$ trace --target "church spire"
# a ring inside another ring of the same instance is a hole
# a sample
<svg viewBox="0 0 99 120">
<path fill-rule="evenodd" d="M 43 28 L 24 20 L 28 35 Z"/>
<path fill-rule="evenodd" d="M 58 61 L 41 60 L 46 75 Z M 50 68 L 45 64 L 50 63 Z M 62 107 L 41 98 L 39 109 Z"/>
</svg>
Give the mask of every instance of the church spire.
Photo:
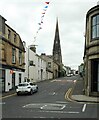
<svg viewBox="0 0 99 120">
<path fill-rule="evenodd" d="M 54 41 L 53 48 L 53 57 L 54 61 L 55 61 L 60 64 L 62 64 L 62 60 L 61 49 L 60 41 L 59 30 L 58 21 L 58 17 L 56 23 L 56 28 Z"/>
</svg>

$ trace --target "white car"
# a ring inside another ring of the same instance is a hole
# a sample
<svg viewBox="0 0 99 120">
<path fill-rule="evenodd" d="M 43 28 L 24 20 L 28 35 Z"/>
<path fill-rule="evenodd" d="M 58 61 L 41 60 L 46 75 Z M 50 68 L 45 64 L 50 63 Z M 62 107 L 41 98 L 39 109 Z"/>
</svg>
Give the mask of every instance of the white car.
<svg viewBox="0 0 99 120">
<path fill-rule="evenodd" d="M 32 95 L 33 93 L 38 91 L 38 87 L 35 83 L 29 82 L 24 82 L 22 83 L 18 83 L 20 84 L 16 87 L 16 91 L 17 95 L 24 93 L 28 93 Z"/>
</svg>

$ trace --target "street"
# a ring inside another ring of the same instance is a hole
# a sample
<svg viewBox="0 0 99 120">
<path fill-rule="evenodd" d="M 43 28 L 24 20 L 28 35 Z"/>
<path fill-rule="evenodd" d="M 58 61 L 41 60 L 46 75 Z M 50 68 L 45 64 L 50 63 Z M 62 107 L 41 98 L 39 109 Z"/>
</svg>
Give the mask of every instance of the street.
<svg viewBox="0 0 99 120">
<path fill-rule="evenodd" d="M 85 103 L 87 102 L 80 103 L 72 101 L 69 101 L 69 99 L 66 99 L 66 95 L 67 91 L 71 88 L 74 88 L 76 85 L 79 80 L 79 77 L 77 76 L 73 76 L 71 77 L 67 77 L 55 79 L 53 80 L 45 81 L 38 83 L 37 84 L 39 88 L 38 92 L 33 94 L 34 95 L 22 95 L 18 96 L 15 94 L 11 96 L 3 98 L 2 101 L 2 117 L 5 118 L 97 118 L 97 104 L 93 103 Z M 76 84 L 75 83 L 76 81 Z"/>
</svg>

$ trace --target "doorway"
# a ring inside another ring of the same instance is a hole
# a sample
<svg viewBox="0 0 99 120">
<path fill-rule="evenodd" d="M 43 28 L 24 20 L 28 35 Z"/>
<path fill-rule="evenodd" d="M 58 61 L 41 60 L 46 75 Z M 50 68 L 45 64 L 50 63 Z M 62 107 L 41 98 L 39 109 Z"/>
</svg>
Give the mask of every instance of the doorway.
<svg viewBox="0 0 99 120">
<path fill-rule="evenodd" d="M 93 59 L 95 60 L 91 60 L 91 92 L 99 92 L 99 59 Z"/>
<path fill-rule="evenodd" d="M 16 88 L 15 87 L 15 73 L 13 73 L 12 76 L 12 89 Z"/>
</svg>

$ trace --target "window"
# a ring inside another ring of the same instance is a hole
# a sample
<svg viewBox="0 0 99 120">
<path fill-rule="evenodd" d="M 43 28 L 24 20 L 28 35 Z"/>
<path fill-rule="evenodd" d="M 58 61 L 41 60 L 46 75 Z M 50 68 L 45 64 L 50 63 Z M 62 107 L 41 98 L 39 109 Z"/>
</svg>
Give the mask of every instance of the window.
<svg viewBox="0 0 99 120">
<path fill-rule="evenodd" d="M 51 62 L 48 62 L 48 67 L 51 68 Z"/>
<path fill-rule="evenodd" d="M 22 53 L 23 52 L 19 51 L 19 63 L 21 66 L 22 62 Z"/>
<path fill-rule="evenodd" d="M 14 34 L 14 42 L 16 42 L 16 34 Z"/>
<path fill-rule="evenodd" d="M 92 39 L 97 38 L 99 37 L 99 15 L 95 15 L 97 16 L 92 17 Z"/>
<path fill-rule="evenodd" d="M 11 32 L 12 31 L 8 30 L 8 39 L 11 39 Z"/>
<path fill-rule="evenodd" d="M 16 61 L 16 49 L 14 48 L 12 48 L 12 63 L 15 63 Z"/>
<path fill-rule="evenodd" d="M 29 65 L 32 66 L 33 66 L 33 61 L 29 61 Z"/>
</svg>

